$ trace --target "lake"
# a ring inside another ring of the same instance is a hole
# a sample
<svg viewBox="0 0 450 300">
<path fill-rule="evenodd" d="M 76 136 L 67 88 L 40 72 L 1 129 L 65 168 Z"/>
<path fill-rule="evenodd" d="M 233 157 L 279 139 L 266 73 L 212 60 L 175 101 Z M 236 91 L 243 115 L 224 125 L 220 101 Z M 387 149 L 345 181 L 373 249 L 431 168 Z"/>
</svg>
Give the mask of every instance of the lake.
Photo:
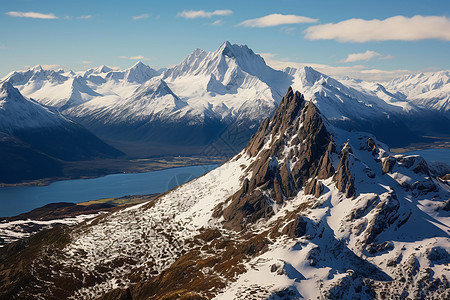
<svg viewBox="0 0 450 300">
<path fill-rule="evenodd" d="M 441 161 L 449 165 L 450 165 L 450 149 L 427 149 L 425 150 L 419 150 L 402 153 L 398 153 L 404 155 L 421 155 L 425 160 L 430 161 Z"/>
<path fill-rule="evenodd" d="M 25 187 L 21 186 L 15 187 L 6 187 L 0 188 L 0 217 L 11 216 L 17 215 L 45 205 L 50 203 L 61 202 L 71 202 L 76 203 L 105 198 L 112 198 L 130 195 L 141 195 L 158 193 L 162 193 L 188 181 L 198 177 L 217 167 L 219 165 L 205 165 L 203 166 L 194 166 L 182 167 L 142 173 L 115 174 L 93 179 L 84 179 L 68 180 L 55 182 L 47 186 Z"/>
</svg>

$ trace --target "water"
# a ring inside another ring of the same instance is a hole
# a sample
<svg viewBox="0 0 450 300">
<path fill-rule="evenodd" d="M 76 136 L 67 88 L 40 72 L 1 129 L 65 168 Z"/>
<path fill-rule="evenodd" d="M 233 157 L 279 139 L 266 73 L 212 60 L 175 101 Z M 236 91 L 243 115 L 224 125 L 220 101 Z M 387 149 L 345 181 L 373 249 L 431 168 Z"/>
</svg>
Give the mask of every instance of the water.
<svg viewBox="0 0 450 300">
<path fill-rule="evenodd" d="M 402 153 L 399 154 L 406 155 L 421 155 L 425 160 L 430 161 L 440 161 L 450 165 L 450 149 L 428 149 L 424 150 L 419 150 Z"/>
<path fill-rule="evenodd" d="M 131 174 L 115 174 L 93 179 L 82 179 L 61 181 L 55 182 L 47 186 L 33 187 L 8 187 L 0 188 L 0 216 L 11 216 L 26 212 L 50 203 L 59 202 L 71 202 L 76 203 L 104 198 L 110 198 L 119 197 L 127 195 L 140 195 L 158 193 L 162 193 L 181 184 L 198 177 L 211 170 L 217 167 L 217 165 L 206 165 L 204 166 L 194 166 L 174 168 L 143 173 Z"/>
</svg>

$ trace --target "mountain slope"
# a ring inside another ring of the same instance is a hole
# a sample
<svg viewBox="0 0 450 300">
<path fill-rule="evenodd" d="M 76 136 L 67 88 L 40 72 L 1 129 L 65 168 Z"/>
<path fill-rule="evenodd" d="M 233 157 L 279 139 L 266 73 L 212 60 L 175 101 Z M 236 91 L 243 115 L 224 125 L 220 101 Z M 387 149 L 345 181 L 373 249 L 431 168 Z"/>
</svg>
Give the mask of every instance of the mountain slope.
<svg viewBox="0 0 450 300">
<path fill-rule="evenodd" d="M 62 176 L 62 166 L 61 162 L 45 154 L 38 151 L 29 145 L 9 135 L 0 132 L 0 163 L 1 167 L 0 172 L 0 182 L 10 184 L 19 182 L 23 180 L 33 180 L 42 178 L 46 178 Z"/>
<path fill-rule="evenodd" d="M 314 104 L 290 88 L 271 119 L 265 119 L 245 149 L 220 167 L 149 202 L 108 214 L 73 228 L 63 228 L 41 233 L 26 244 L 14 244 L 0 251 L 0 256 L 4 262 L 0 269 L 0 292 L 3 297 L 16 293 L 21 297 L 110 299 L 115 298 L 137 299 L 160 298 L 232 299 L 267 298 L 275 299 L 318 298 L 340 299 L 344 297 L 359 299 L 393 298 L 403 296 L 431 298 L 441 296 L 448 298 L 449 285 L 448 281 L 450 256 L 449 238 L 450 220 L 448 205 L 450 186 L 430 176 L 426 162 L 419 156 L 390 155 L 387 147 L 368 135 L 341 130 L 331 125 Z"/>
<path fill-rule="evenodd" d="M 14 139 L 18 139 L 32 147 L 36 151 L 40 152 L 53 157 L 65 160 L 74 160 L 89 159 L 95 157 L 112 157 L 122 155 L 119 151 L 106 144 L 76 123 L 64 117 L 58 111 L 43 106 L 35 101 L 24 98 L 19 91 L 8 82 L 5 82 L 0 85 L 0 131 Z"/>
</svg>

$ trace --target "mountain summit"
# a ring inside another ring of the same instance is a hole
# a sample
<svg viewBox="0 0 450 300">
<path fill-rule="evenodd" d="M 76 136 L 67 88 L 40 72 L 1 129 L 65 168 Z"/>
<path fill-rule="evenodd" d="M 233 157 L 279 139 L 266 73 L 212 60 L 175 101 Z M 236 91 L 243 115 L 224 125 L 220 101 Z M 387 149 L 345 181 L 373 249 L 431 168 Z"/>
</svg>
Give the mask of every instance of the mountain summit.
<svg viewBox="0 0 450 300">
<path fill-rule="evenodd" d="M 275 299 L 319 298 L 326 299 L 432 298 L 440 296 L 449 298 L 448 265 L 450 260 L 449 233 L 450 227 L 449 204 L 450 188 L 445 181 L 434 177 L 425 160 L 419 156 L 392 155 L 386 146 L 370 135 L 339 129 L 330 124 L 313 102 L 309 101 L 300 93 L 289 89 L 272 117 L 264 120 L 244 150 L 221 166 L 203 176 L 170 191 L 150 202 L 109 213 L 75 227 L 44 232 L 25 246 L 7 248 L 2 253 L 0 295 L 6 297 L 15 294 L 23 298 L 32 297 L 126 299 L 172 298 L 225 299 L 248 299 L 253 297 Z M 22 286 L 20 290 L 14 289 L 17 282 Z"/>
</svg>

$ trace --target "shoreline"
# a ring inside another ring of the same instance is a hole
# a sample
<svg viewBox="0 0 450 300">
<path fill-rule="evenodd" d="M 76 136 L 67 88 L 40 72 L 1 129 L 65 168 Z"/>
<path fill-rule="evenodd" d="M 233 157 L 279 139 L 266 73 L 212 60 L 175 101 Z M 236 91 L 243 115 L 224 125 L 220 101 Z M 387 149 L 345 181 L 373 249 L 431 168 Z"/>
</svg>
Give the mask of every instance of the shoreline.
<svg viewBox="0 0 450 300">
<path fill-rule="evenodd" d="M 147 158 L 124 160 L 101 160 L 95 161 L 67 162 L 66 167 L 71 171 L 67 172 L 91 173 L 96 171 L 95 167 L 103 169 L 92 175 L 73 174 L 69 174 L 66 176 L 29 180 L 17 183 L 0 183 L 0 188 L 19 187 L 37 187 L 48 186 L 56 182 L 71 180 L 79 180 L 101 178 L 109 175 L 120 174 L 135 174 L 151 172 L 164 170 L 183 167 L 199 166 L 206 165 L 221 164 L 228 158 L 220 157 L 176 157 L 172 159 L 164 158 Z M 122 168 L 117 168 L 111 167 L 107 168 L 104 164 L 117 162 L 126 165 Z M 95 164 L 94 169 L 86 168 L 90 164 Z M 72 168 L 78 168 L 80 169 L 70 170 Z"/>
</svg>

